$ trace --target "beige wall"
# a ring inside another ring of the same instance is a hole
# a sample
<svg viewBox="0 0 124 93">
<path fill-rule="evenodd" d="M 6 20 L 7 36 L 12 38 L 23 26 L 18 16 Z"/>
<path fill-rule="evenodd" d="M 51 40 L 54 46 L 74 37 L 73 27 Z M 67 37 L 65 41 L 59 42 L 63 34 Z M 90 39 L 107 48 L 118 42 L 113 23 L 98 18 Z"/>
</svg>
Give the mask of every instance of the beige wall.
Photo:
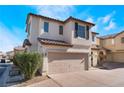
<svg viewBox="0 0 124 93">
<path fill-rule="evenodd" d="M 124 43 L 121 42 L 121 38 L 124 37 L 124 31 L 123 33 L 115 37 L 115 50 L 124 50 Z"/>
<path fill-rule="evenodd" d="M 100 40 L 100 45 L 103 46 L 103 47 L 113 51 L 115 50 L 115 40 L 112 38 L 108 39 Z"/>
<path fill-rule="evenodd" d="M 100 40 L 97 36 L 96 39 L 96 45 L 100 45 Z"/>
<path fill-rule="evenodd" d="M 52 21 L 41 19 L 40 18 L 40 22 L 39 26 L 40 24 L 39 29 L 39 36 L 43 38 L 46 38 L 56 40 L 63 40 L 64 39 L 64 35 L 59 35 L 59 25 L 63 25 L 62 26 L 64 25 L 58 22 Z M 48 33 L 46 32 L 44 32 L 44 22 L 49 22 L 49 29 Z"/>
<path fill-rule="evenodd" d="M 120 33 L 122 34 L 116 36 L 115 38 L 111 38 L 102 40 L 100 40 L 100 45 L 104 47 L 113 51 L 114 52 L 120 50 L 124 50 L 124 43 L 121 43 L 121 38 L 124 37 L 124 33 Z"/>
<path fill-rule="evenodd" d="M 38 40 L 37 39 L 39 35 L 39 22 L 40 24 L 39 18 L 35 17 L 30 17 L 29 23 L 30 22 L 31 23 L 30 28 L 30 34 L 28 38 L 32 45 L 27 49 L 30 51 L 37 51 L 38 45 Z"/>
<path fill-rule="evenodd" d="M 72 44 L 72 40 L 73 34 L 72 33 L 74 30 L 74 23 L 71 21 L 67 22 L 64 26 L 64 40 L 71 44 Z"/>
</svg>

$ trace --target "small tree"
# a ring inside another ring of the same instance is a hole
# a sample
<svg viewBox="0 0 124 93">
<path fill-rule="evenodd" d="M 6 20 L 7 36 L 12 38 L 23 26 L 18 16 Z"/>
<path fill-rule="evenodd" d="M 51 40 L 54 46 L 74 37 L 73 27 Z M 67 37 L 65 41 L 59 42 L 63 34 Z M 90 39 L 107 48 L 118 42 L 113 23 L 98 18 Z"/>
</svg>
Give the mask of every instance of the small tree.
<svg viewBox="0 0 124 93">
<path fill-rule="evenodd" d="M 43 59 L 41 54 L 37 53 L 30 53 L 24 52 L 22 53 L 18 53 L 14 56 L 13 61 L 14 64 L 19 67 L 21 71 L 24 75 L 24 78 L 27 80 L 32 78 L 36 75 L 35 74 L 40 67 L 42 67 Z"/>
</svg>

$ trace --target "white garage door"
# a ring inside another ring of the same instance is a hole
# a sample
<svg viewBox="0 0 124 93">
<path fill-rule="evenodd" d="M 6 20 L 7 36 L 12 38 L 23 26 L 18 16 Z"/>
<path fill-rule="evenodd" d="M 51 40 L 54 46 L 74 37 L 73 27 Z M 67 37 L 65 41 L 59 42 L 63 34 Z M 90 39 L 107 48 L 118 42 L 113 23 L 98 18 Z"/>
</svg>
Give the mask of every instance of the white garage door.
<svg viewBox="0 0 124 93">
<path fill-rule="evenodd" d="M 83 71 L 84 69 L 84 61 L 83 63 L 81 62 L 84 57 L 84 54 L 74 53 L 48 53 L 49 67 L 49 74 L 63 73 L 70 72 Z"/>
<path fill-rule="evenodd" d="M 124 52 L 115 52 L 117 53 L 113 53 L 113 61 L 118 62 L 124 62 Z"/>
</svg>

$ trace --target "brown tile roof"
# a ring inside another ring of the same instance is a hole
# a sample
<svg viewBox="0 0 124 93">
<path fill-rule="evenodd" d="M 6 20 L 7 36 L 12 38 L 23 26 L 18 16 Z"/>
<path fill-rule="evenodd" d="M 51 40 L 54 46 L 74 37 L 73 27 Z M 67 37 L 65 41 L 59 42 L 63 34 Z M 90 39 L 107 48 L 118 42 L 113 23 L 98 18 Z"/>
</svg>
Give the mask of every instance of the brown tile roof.
<svg viewBox="0 0 124 93">
<path fill-rule="evenodd" d="M 114 38 L 124 32 L 124 31 L 121 31 L 121 32 L 113 34 L 102 36 L 98 38 L 102 39 L 105 39 Z"/>
<path fill-rule="evenodd" d="M 96 24 L 89 22 L 85 21 L 75 18 L 71 16 L 65 20 L 64 21 L 52 18 L 41 15 L 30 13 L 29 13 L 27 17 L 26 24 L 28 20 L 30 15 L 42 18 L 55 21 L 57 22 L 64 23 L 68 22 L 70 20 L 74 20 L 82 22 L 87 24 L 95 26 L 94 25 Z"/>
<path fill-rule="evenodd" d="M 77 18 L 75 18 L 71 16 L 69 18 L 64 21 L 64 23 L 69 22 L 67 21 L 72 20 L 79 21 L 85 23 L 89 25 L 95 26 L 95 24 L 90 22 L 85 21 Z"/>
<path fill-rule="evenodd" d="M 43 38 L 38 38 L 38 41 L 43 44 L 46 45 L 53 45 L 64 46 L 71 47 L 74 46 L 64 41 L 56 40 L 49 39 Z"/>
</svg>

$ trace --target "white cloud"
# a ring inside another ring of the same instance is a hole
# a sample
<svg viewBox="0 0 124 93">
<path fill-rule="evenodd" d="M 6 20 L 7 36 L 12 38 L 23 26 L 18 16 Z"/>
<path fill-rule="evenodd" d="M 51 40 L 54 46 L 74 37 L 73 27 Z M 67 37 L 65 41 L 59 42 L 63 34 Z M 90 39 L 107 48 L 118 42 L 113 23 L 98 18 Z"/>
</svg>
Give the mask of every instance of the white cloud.
<svg viewBox="0 0 124 93">
<path fill-rule="evenodd" d="M 85 20 L 88 22 L 89 22 L 93 23 L 94 21 L 92 17 L 90 17 Z"/>
<path fill-rule="evenodd" d="M 102 16 L 96 19 L 95 23 L 96 25 L 91 29 L 94 31 L 99 32 L 104 34 L 104 33 L 108 34 L 104 31 L 110 31 L 114 29 L 116 29 L 117 25 L 115 21 L 115 15 L 116 11 L 112 11 L 111 13 L 107 14 L 104 16 Z"/>
<path fill-rule="evenodd" d="M 111 20 L 112 17 L 114 16 L 115 12 L 114 10 L 113 12 L 107 15 L 102 18 L 103 19 L 103 23 L 106 23 Z"/>
<path fill-rule="evenodd" d="M 58 5 L 59 6 L 55 5 L 43 5 L 41 6 L 37 6 L 33 7 L 36 8 L 37 13 L 45 16 L 56 18 L 60 19 L 64 19 L 70 16 L 72 11 L 74 10 L 73 6 L 65 5 L 60 5 L 62 6 Z"/>
<path fill-rule="evenodd" d="M 0 23 L 0 51 L 6 52 L 7 51 L 13 50 L 14 47 L 22 44 L 23 40 L 22 42 L 19 38 L 21 34 L 20 35 L 21 32 L 23 30 L 18 29 L 18 31 L 21 31 L 19 32 L 17 34 L 16 31 L 12 31 L 14 32 L 16 33 L 11 33 L 13 32 L 9 29 L 2 23 Z M 17 28 L 15 29 L 17 30 Z"/>
<path fill-rule="evenodd" d="M 109 23 L 109 25 L 105 27 L 105 31 L 106 29 L 107 31 L 115 28 L 116 27 L 116 23 L 115 22 L 111 20 Z"/>
</svg>

